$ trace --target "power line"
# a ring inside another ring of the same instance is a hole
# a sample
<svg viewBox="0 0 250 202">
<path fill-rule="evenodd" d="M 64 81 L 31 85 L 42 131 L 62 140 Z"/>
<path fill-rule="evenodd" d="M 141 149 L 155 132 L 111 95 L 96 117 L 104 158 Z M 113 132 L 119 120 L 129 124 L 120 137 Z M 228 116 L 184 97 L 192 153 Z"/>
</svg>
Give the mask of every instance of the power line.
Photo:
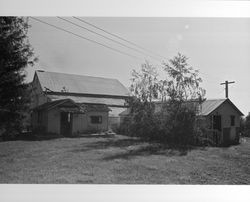
<svg viewBox="0 0 250 202">
<path fill-rule="evenodd" d="M 104 32 L 113 36 L 132 45 L 142 50 L 144 50 L 144 52 L 146 51 L 148 53 L 154 54 L 156 56 L 160 58 L 164 58 L 164 57 L 147 49 L 143 47 L 136 44 L 135 43 L 123 38 L 124 37 L 121 37 L 116 34 L 114 34 L 99 27 L 93 24 L 81 19 L 77 17 L 73 17 L 75 16 L 72 17 L 80 21 L 93 27 Z"/>
<path fill-rule="evenodd" d="M 125 55 L 129 56 L 136 59 L 143 59 L 138 57 L 127 53 L 119 50 L 115 48 L 111 47 L 96 41 L 75 33 L 62 28 L 55 25 L 53 25 L 44 21 L 38 19 L 34 17 L 29 17 L 32 19 L 39 22 L 55 28 L 57 29 L 65 32 L 71 34 L 80 38 L 88 41 L 99 45 L 119 53 Z"/>
<path fill-rule="evenodd" d="M 69 20 L 65 19 L 61 17 L 56 17 L 58 18 L 69 23 L 81 28 L 95 34 L 111 41 L 119 44 L 120 45 L 132 50 L 133 50 L 142 54 L 145 56 L 148 56 L 143 52 L 138 50 L 138 49 L 128 46 L 125 44 L 113 39 L 99 33 L 89 29 L 85 27 L 75 23 Z M 148 55 L 152 58 L 153 58 L 158 61 L 158 59 L 153 56 Z"/>
</svg>

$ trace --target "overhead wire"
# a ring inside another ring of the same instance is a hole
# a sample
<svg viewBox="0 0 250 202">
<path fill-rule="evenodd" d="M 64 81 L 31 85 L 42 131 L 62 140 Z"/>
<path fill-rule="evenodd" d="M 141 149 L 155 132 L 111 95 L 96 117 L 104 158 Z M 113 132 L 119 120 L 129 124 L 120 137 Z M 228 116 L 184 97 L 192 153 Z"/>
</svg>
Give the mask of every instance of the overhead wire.
<svg viewBox="0 0 250 202">
<path fill-rule="evenodd" d="M 112 33 L 108 31 L 93 24 L 88 22 L 87 21 L 77 17 L 75 17 L 74 16 L 72 17 L 86 24 L 104 32 L 107 34 L 112 35 L 112 36 L 117 38 L 130 44 L 144 51 L 145 52 L 152 54 L 162 59 L 164 59 L 164 56 L 158 54 L 153 52 L 154 51 L 151 51 L 137 44 L 126 39 L 122 37 L 117 34 Z"/>
<path fill-rule="evenodd" d="M 71 24 L 81 28 L 97 35 L 109 40 L 122 46 L 135 51 L 140 53 L 144 55 L 143 56 L 151 57 L 152 58 L 158 61 L 159 63 L 159 59 L 156 58 L 156 57 L 148 55 L 145 55 L 145 53 L 137 49 L 130 46 L 128 46 L 125 44 L 111 38 L 106 36 L 94 31 L 87 28 L 71 21 L 61 17 L 57 17 L 57 18 L 67 22 Z"/>
<path fill-rule="evenodd" d="M 39 22 L 55 28 L 59 30 L 63 31 L 70 34 L 82 39 L 86 40 L 93 43 L 97 44 L 106 48 L 112 50 L 116 52 L 119 52 L 121 54 L 126 55 L 133 58 L 138 59 L 144 59 L 139 57 L 138 57 L 125 52 L 109 46 L 105 44 L 99 42 L 92 39 L 90 39 L 81 35 L 77 34 L 73 32 L 60 27 L 49 23 L 41 20 L 34 17 L 29 17 L 32 19 Z"/>
</svg>

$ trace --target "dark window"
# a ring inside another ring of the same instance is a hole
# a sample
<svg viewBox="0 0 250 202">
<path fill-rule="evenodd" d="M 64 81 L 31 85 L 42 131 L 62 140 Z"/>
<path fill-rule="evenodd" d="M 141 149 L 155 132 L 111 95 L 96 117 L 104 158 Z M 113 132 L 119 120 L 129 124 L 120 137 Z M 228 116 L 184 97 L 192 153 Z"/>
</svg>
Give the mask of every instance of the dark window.
<svg viewBox="0 0 250 202">
<path fill-rule="evenodd" d="M 42 111 L 38 111 L 38 120 L 37 118 L 39 124 L 40 123 L 42 122 Z"/>
<path fill-rule="evenodd" d="M 231 118 L 231 126 L 235 126 L 235 116 L 234 116 L 229 117 Z"/>
<path fill-rule="evenodd" d="M 102 123 L 102 116 L 92 116 L 90 117 L 91 119 L 91 123 L 94 124 L 98 124 Z"/>
</svg>

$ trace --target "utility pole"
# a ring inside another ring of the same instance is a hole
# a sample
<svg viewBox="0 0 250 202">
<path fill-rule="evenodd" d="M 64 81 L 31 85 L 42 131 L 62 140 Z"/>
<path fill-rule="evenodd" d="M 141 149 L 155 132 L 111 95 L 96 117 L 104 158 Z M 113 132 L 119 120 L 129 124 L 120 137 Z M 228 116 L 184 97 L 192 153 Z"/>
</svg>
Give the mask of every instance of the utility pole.
<svg viewBox="0 0 250 202">
<path fill-rule="evenodd" d="M 228 84 L 231 84 L 236 82 L 234 81 L 230 81 L 232 82 L 225 81 L 225 83 L 221 83 L 220 85 L 225 85 L 225 95 L 227 99 L 228 97 Z"/>
</svg>

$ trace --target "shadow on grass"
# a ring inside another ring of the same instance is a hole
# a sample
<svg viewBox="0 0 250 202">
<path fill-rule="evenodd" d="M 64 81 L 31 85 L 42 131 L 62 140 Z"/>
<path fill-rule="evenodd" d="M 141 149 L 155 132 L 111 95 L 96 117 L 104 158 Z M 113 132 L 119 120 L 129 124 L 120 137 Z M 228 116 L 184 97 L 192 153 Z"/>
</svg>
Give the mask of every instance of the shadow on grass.
<svg viewBox="0 0 250 202">
<path fill-rule="evenodd" d="M 129 159 L 138 156 L 146 156 L 155 155 L 174 156 L 182 156 L 187 155 L 188 151 L 189 151 L 193 148 L 189 147 L 169 145 L 166 145 L 158 143 L 147 143 L 149 144 L 145 146 L 141 146 L 137 148 L 132 149 L 128 149 L 126 152 L 122 152 L 117 154 L 107 156 L 102 159 L 107 161 L 117 159 Z"/>
<path fill-rule="evenodd" d="M 113 152 L 113 154 L 107 156 L 101 159 L 106 160 L 108 160 L 106 161 L 117 159 L 128 159 L 137 156 L 161 155 L 172 156 L 180 156 L 187 155 L 188 151 L 189 151 L 196 148 L 196 147 L 187 146 L 170 144 L 164 144 L 157 142 L 150 142 L 146 141 L 136 138 L 128 138 L 126 139 L 108 139 L 105 141 L 96 141 L 92 143 L 86 143 L 82 144 L 77 148 L 70 151 L 76 153 L 80 152 L 84 152 L 92 150 L 96 150 L 114 148 L 122 149 L 123 151 L 120 152 L 114 149 L 114 151 L 111 150 L 107 152 Z"/>
<path fill-rule="evenodd" d="M 114 137 L 114 135 L 104 134 L 105 135 L 101 134 L 93 134 L 95 135 L 91 134 L 79 134 L 81 135 L 72 136 L 72 138 L 110 138 Z"/>
<path fill-rule="evenodd" d="M 19 140 L 26 141 L 39 141 L 50 140 L 62 138 L 98 138 L 110 138 L 114 137 L 114 135 L 106 134 L 82 134 L 69 136 L 65 136 L 56 134 L 49 134 L 51 133 L 40 135 L 42 134 L 33 134 L 30 132 L 26 133 L 23 133 L 15 135 L 15 137 L 9 137 L 5 139 L 2 138 L 0 141 L 15 141 Z"/>
<path fill-rule="evenodd" d="M 130 147 L 128 146 L 143 144 L 141 143 L 145 142 L 139 139 L 119 139 L 108 138 L 104 141 L 102 140 L 98 141 L 98 140 L 94 142 L 90 143 L 84 143 L 82 144 L 77 148 L 71 151 L 72 152 L 76 152 L 74 153 L 81 152 L 85 152 L 91 150 L 107 149 L 111 147 L 115 147 L 119 148 Z"/>
<path fill-rule="evenodd" d="M 57 139 L 65 137 L 64 136 L 52 134 L 40 135 L 29 133 L 23 133 L 16 135 L 15 138 L 4 140 L 2 141 L 19 141 L 17 140 L 26 141 L 39 141 L 50 140 Z"/>
</svg>

